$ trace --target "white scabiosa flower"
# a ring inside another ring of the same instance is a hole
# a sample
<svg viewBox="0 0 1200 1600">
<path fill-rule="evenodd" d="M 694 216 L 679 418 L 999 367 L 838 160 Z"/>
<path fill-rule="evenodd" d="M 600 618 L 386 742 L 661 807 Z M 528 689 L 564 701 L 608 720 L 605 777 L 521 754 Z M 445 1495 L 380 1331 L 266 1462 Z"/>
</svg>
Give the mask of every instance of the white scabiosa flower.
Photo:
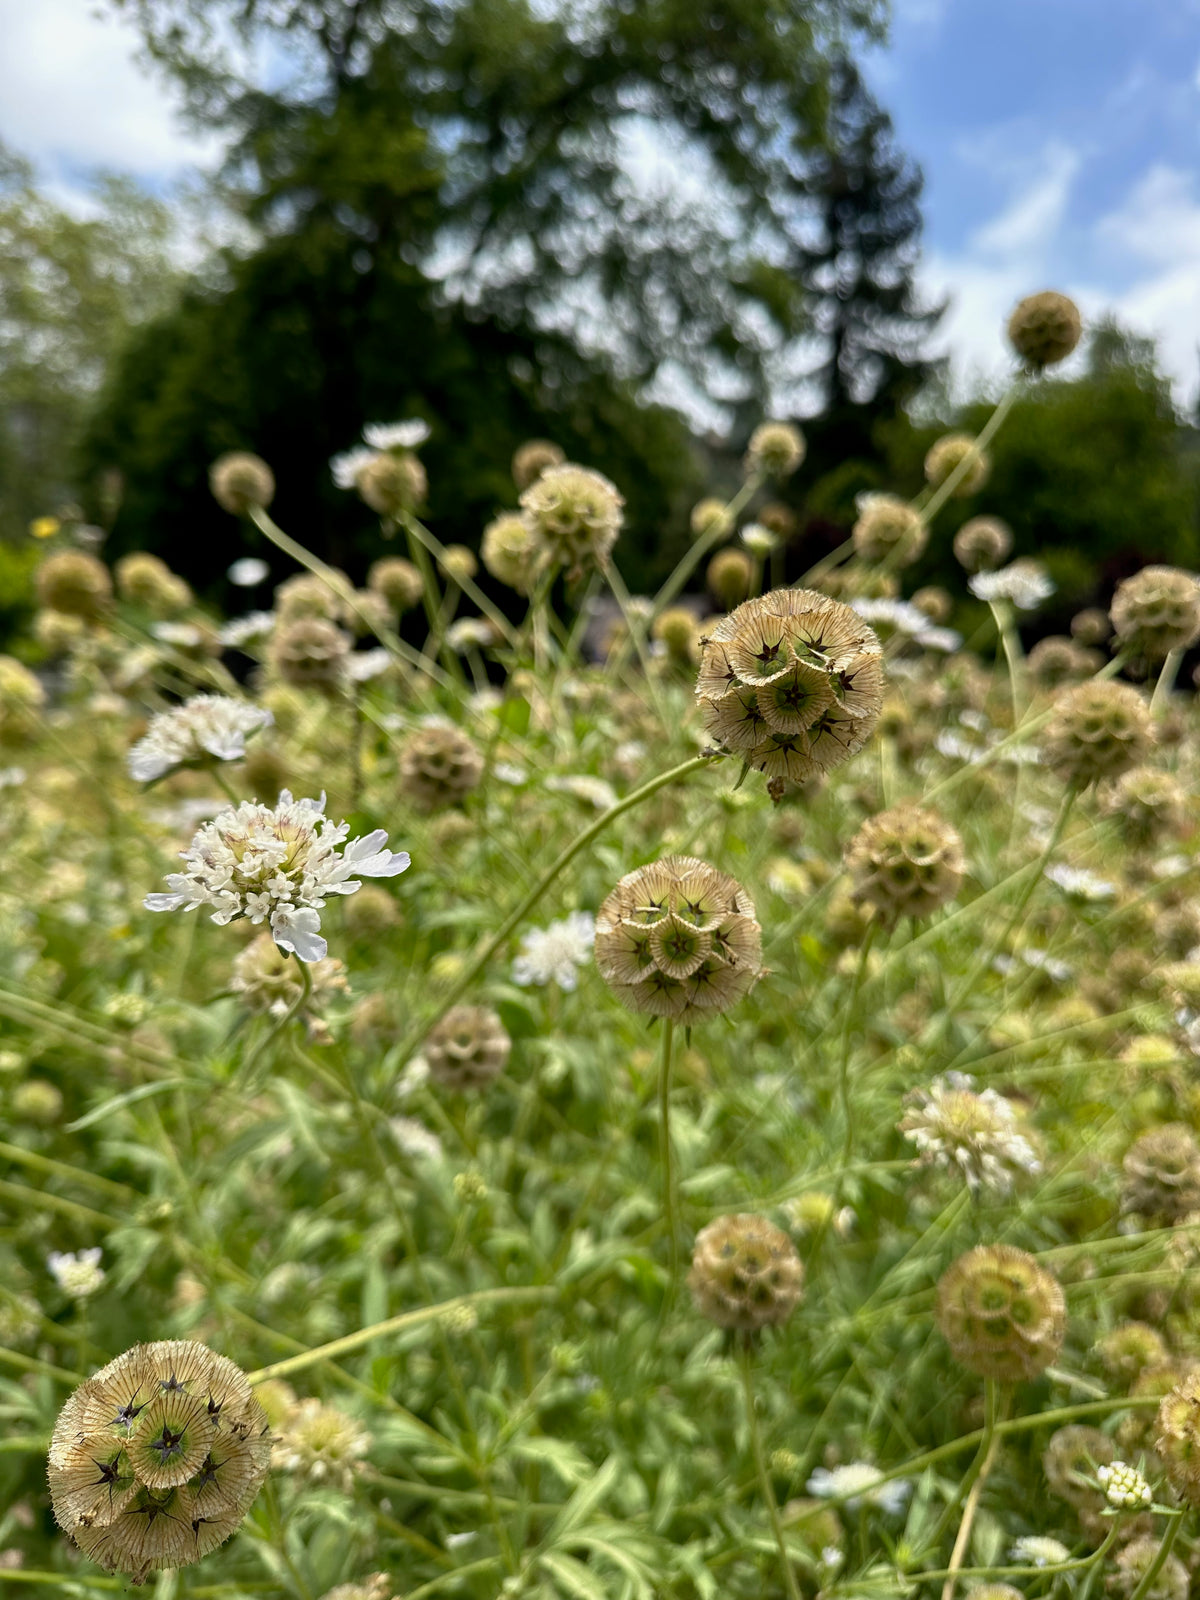
<svg viewBox="0 0 1200 1600">
<path fill-rule="evenodd" d="M 552 792 L 565 793 L 602 811 L 608 810 L 617 803 L 617 795 L 611 784 L 599 777 L 585 774 L 551 775 L 544 780 L 544 788 Z"/>
<path fill-rule="evenodd" d="M 917 1147 L 918 1165 L 933 1166 L 960 1176 L 973 1194 L 985 1190 L 1002 1195 L 1009 1192 L 1018 1174 L 1039 1172 L 1041 1166 L 1033 1145 L 1023 1130 L 1019 1116 L 1009 1101 L 990 1088 L 977 1093 L 968 1075 L 950 1073 L 934 1079 L 927 1090 L 916 1090 L 909 1098 L 910 1108 L 899 1124 L 899 1130 Z"/>
<path fill-rule="evenodd" d="M 1025 1536 L 1013 1541 L 1009 1556 L 1015 1563 L 1043 1567 L 1059 1565 L 1070 1559 L 1070 1550 L 1058 1540 L 1044 1536 Z"/>
<path fill-rule="evenodd" d="M 295 800 L 285 789 L 274 808 L 252 801 L 223 811 L 198 830 L 183 858 L 186 871 L 166 875 L 170 892 L 147 895 L 144 904 L 149 911 L 192 910 L 202 905 L 212 906 L 212 920 L 221 926 L 244 917 L 256 925 L 266 923 L 277 945 L 308 963 L 323 959 L 327 953 L 327 941 L 319 935 L 319 914 L 329 895 L 347 895 L 361 888 L 361 877 L 392 877 L 409 868 L 410 856 L 385 849 L 387 837 L 383 829 L 347 842 L 348 823 L 332 824 L 324 815 L 325 798 Z"/>
<path fill-rule="evenodd" d="M 356 488 L 358 476 L 364 466 L 373 461 L 378 453 L 376 449 L 360 446 L 334 456 L 330 462 L 331 473 L 336 486 L 344 490 L 352 490 Z"/>
<path fill-rule="evenodd" d="M 270 710 L 224 696 L 200 694 L 178 707 L 153 717 L 144 736 L 133 746 L 128 756 L 128 770 L 135 781 L 152 782 L 182 766 L 210 765 L 215 761 L 240 760 L 245 754 L 245 736 L 274 722 Z"/>
<path fill-rule="evenodd" d="M 416 1119 L 403 1116 L 398 1116 L 390 1119 L 389 1126 L 397 1145 L 405 1155 L 417 1159 L 441 1160 L 443 1148 L 439 1137 L 423 1123 Z"/>
<path fill-rule="evenodd" d="M 253 587 L 265 581 L 270 576 L 270 569 L 267 562 L 257 557 L 243 557 L 234 561 L 227 570 L 227 576 L 230 582 L 239 587 Z"/>
<path fill-rule="evenodd" d="M 264 611 L 255 611 L 230 620 L 219 629 L 218 636 L 220 642 L 224 647 L 241 649 L 245 644 L 266 640 L 274 630 L 276 619 L 273 613 Z"/>
<path fill-rule="evenodd" d="M 879 1507 L 891 1516 L 902 1513 L 911 1490 L 910 1481 L 903 1479 L 883 1480 L 883 1472 L 868 1463 L 852 1462 L 832 1469 L 818 1468 L 811 1475 L 806 1486 L 809 1493 L 819 1498 L 831 1498 L 843 1501 L 849 1511 L 855 1511 L 861 1503 Z"/>
<path fill-rule="evenodd" d="M 1062 863 L 1057 863 L 1045 868 L 1044 876 L 1067 894 L 1084 900 L 1094 902 L 1110 898 L 1116 893 L 1116 887 L 1113 883 L 1086 869 L 1078 868 Z"/>
<path fill-rule="evenodd" d="M 1032 610 L 1056 592 L 1056 585 L 1042 566 L 1034 560 L 1022 558 L 994 572 L 979 572 L 968 580 L 968 588 L 977 598 L 988 602 L 999 599 L 1006 599 L 1019 609 Z"/>
<path fill-rule="evenodd" d="M 591 959 L 595 935 L 595 920 L 591 913 L 577 911 L 543 929 L 533 929 L 521 937 L 519 954 L 512 965 L 513 982 L 521 986 L 545 986 L 553 982 L 564 992 L 573 992 L 578 984 L 577 969 Z"/>
<path fill-rule="evenodd" d="M 105 1275 L 100 1263 L 102 1253 L 99 1246 L 74 1253 L 51 1252 L 47 1258 L 48 1269 L 62 1290 L 72 1298 L 85 1299 L 95 1293 L 103 1286 Z"/>
<path fill-rule="evenodd" d="M 422 419 L 410 419 L 392 423 L 376 423 L 365 425 L 362 436 L 367 444 L 377 451 L 386 451 L 394 449 L 411 450 L 418 447 L 427 440 L 430 434 L 430 426 Z"/>
<path fill-rule="evenodd" d="M 392 664 L 392 656 L 383 647 L 351 653 L 346 659 L 346 674 L 351 683 L 359 684 L 374 680 L 383 675 Z"/>
</svg>

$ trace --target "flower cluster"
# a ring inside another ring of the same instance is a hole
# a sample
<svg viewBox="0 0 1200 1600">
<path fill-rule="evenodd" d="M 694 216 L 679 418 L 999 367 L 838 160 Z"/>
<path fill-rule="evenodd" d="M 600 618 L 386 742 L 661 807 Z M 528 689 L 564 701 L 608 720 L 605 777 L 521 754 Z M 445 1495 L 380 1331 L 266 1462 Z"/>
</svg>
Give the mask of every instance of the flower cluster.
<svg viewBox="0 0 1200 1600">
<path fill-rule="evenodd" d="M 355 893 L 362 877 L 391 877 L 409 868 L 409 853 L 388 851 L 383 829 L 347 842 L 348 823 L 332 824 L 324 815 L 325 798 L 296 800 L 284 789 L 275 808 L 251 801 L 225 811 L 199 829 L 184 856 L 186 871 L 167 875 L 170 892 L 147 895 L 144 907 L 155 912 L 212 906 L 212 920 L 222 926 L 245 916 L 254 924 L 266 923 L 277 945 L 309 963 L 323 959 L 328 943 L 319 935 L 321 911 L 328 896 Z"/>
<path fill-rule="evenodd" d="M 960 1176 L 974 1194 L 984 1191 L 1002 1195 L 1009 1193 L 1017 1176 L 1039 1173 L 1041 1164 L 1033 1144 L 1011 1102 L 990 1088 L 976 1092 L 973 1081 L 963 1074 L 949 1073 L 934 1079 L 927 1090 L 914 1090 L 909 1097 L 910 1108 L 899 1124 L 900 1131 L 917 1147 L 919 1165 L 930 1166 Z"/>
<path fill-rule="evenodd" d="M 153 717 L 144 736 L 129 751 L 128 768 L 131 776 L 139 782 L 152 782 L 179 768 L 209 765 L 216 761 L 240 760 L 245 754 L 245 736 L 273 723 L 272 713 L 265 708 L 224 696 L 198 695 L 174 709 Z"/>
</svg>

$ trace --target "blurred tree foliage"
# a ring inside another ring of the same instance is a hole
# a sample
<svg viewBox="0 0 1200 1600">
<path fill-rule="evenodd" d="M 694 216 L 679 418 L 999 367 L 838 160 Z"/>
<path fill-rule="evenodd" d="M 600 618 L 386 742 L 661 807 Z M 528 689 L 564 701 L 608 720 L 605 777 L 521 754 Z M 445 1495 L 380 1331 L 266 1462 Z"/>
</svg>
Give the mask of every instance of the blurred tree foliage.
<svg viewBox="0 0 1200 1600">
<path fill-rule="evenodd" d="M 79 217 L 60 207 L 37 189 L 30 165 L 0 144 L 0 621 L 10 622 L 29 598 L 29 576 L 36 553 L 27 540 L 31 519 L 51 513 L 72 496 L 73 458 L 89 404 L 131 326 L 170 303 L 178 278 L 170 252 L 172 228 L 168 208 L 125 179 L 103 174 L 92 187 L 93 215 Z"/>
</svg>

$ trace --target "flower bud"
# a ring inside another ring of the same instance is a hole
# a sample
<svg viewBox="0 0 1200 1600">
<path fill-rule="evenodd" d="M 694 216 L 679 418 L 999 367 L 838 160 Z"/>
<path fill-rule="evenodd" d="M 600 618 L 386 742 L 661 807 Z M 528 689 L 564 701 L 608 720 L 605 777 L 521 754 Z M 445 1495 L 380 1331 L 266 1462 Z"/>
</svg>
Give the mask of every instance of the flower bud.
<svg viewBox="0 0 1200 1600">
<path fill-rule="evenodd" d="M 1099 655 L 1066 636 L 1047 636 L 1036 643 L 1029 653 L 1027 665 L 1030 676 L 1039 686 L 1049 689 L 1059 688 L 1068 683 L 1081 681 L 1094 675 L 1103 663 Z"/>
<path fill-rule="evenodd" d="M 514 454 L 512 462 L 512 475 L 518 491 L 524 491 L 535 483 L 550 468 L 563 465 L 566 460 L 565 453 L 558 445 L 544 439 L 533 439 L 522 444 Z"/>
<path fill-rule="evenodd" d="M 229 452 L 218 458 L 212 465 L 209 472 L 209 483 L 212 494 L 221 508 L 234 515 L 245 516 L 254 508 L 265 509 L 273 500 L 275 492 L 275 480 L 270 467 L 259 456 L 246 452 Z"/>
<path fill-rule="evenodd" d="M 1012 549 L 1013 541 L 1011 530 L 1001 519 L 989 516 L 977 516 L 965 522 L 954 537 L 953 552 L 960 565 L 968 572 L 975 573 L 994 570 L 1003 563 Z"/>
<path fill-rule="evenodd" d="M 690 516 L 690 529 L 695 538 L 709 536 L 716 538 L 718 529 L 726 534 L 732 530 L 733 522 L 723 501 L 709 497 L 701 500 L 693 507 Z"/>
<path fill-rule="evenodd" d="M 112 584 L 107 568 L 94 556 L 78 550 L 62 550 L 46 558 L 36 570 L 34 581 L 39 605 L 46 609 L 92 621 L 98 619 L 108 611 L 112 598 Z"/>
<path fill-rule="evenodd" d="M 0 746 L 17 747 L 34 737 L 38 729 L 40 714 L 45 703 L 45 692 L 39 679 L 27 668 L 13 657 L 0 654 Z"/>
<path fill-rule="evenodd" d="M 706 582 L 708 589 L 721 605 L 730 611 L 747 597 L 753 572 L 753 561 L 746 550 L 732 548 L 718 552 L 709 562 L 706 573 Z"/>
<path fill-rule="evenodd" d="M 442 571 L 445 576 L 456 583 L 472 580 L 478 571 L 478 561 L 474 554 L 467 546 L 453 545 L 445 548 L 439 563 Z"/>
<path fill-rule="evenodd" d="M 382 596 L 392 611 L 398 615 L 402 615 L 420 603 L 424 590 L 423 580 L 417 567 L 409 561 L 398 557 L 387 557 L 374 562 L 368 573 L 368 588 Z"/>
<path fill-rule="evenodd" d="M 1120 1600 L 1132 1600 L 1132 1596 L 1141 1590 L 1143 1580 L 1157 1561 L 1162 1540 L 1152 1534 L 1134 1539 L 1124 1546 L 1116 1556 L 1114 1567 L 1107 1580 L 1108 1590 Z M 1144 1592 L 1144 1600 L 1187 1600 L 1190 1588 L 1188 1569 L 1178 1557 L 1172 1554 L 1167 1557 L 1150 1586 Z"/>
<path fill-rule="evenodd" d="M 806 452 L 806 442 L 800 430 L 788 423 L 768 421 L 761 424 L 755 429 L 750 439 L 744 462 L 747 473 L 762 473 L 778 479 L 791 476 L 803 462 Z"/>
<path fill-rule="evenodd" d="M 980 1246 L 957 1259 L 941 1278 L 937 1288 L 936 1319 L 955 1359 L 970 1372 L 1002 1383 L 1035 1378 L 1055 1361 L 1061 1348 L 1066 1328 L 1066 1305 L 1060 1283 L 1027 1252 L 1008 1245 Z"/>
<path fill-rule="evenodd" d="M 355 473 L 354 485 L 360 497 L 369 508 L 381 516 L 394 517 L 413 511 L 423 503 L 428 491 L 428 479 L 423 465 L 415 455 L 408 451 L 392 452 L 379 453 L 365 460 Z"/>
<path fill-rule="evenodd" d="M 688 1282 L 698 1311 L 719 1327 L 747 1334 L 785 1322 L 802 1296 L 803 1267 L 789 1236 L 760 1215 L 742 1213 L 719 1218 L 701 1230 L 695 1241 L 693 1263 Z"/>
<path fill-rule="evenodd" d="M 518 593 L 526 596 L 531 593 L 535 581 L 539 547 L 537 538 L 527 520 L 519 513 L 504 513 L 488 524 L 483 533 L 481 555 L 484 566 L 492 576 Z"/>
<path fill-rule="evenodd" d="M 117 590 L 122 598 L 159 616 L 166 616 L 187 606 L 192 600 L 191 590 L 185 581 L 172 572 L 165 562 L 149 552 L 130 552 L 118 560 L 114 568 Z"/>
<path fill-rule="evenodd" d="M 484 765 L 483 756 L 468 736 L 456 728 L 440 725 L 434 725 L 417 730 L 411 735 L 400 754 L 399 771 L 403 795 L 420 811 L 429 813 L 458 803 L 479 784 Z"/>
</svg>

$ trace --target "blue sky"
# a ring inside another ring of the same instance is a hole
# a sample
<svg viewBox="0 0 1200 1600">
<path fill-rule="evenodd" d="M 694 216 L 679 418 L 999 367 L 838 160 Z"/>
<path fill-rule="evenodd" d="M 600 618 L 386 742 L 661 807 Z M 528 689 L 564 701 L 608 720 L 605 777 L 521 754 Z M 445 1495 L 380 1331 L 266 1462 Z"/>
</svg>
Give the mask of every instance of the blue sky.
<svg viewBox="0 0 1200 1600">
<path fill-rule="evenodd" d="M 1182 399 L 1195 395 L 1200 371 L 1200 0 L 895 0 L 891 44 L 869 60 L 868 73 L 905 146 L 926 171 L 924 285 L 930 294 L 949 292 L 955 301 L 940 336 L 963 379 L 997 372 L 1006 360 L 1000 331 L 1009 307 L 1023 293 L 1050 285 L 1072 292 L 1090 314 L 1109 308 L 1141 331 L 1157 334 Z M 124 25 L 95 18 L 92 0 L 0 0 L 0 136 L 35 158 L 45 180 L 63 197 L 79 197 L 82 172 L 95 163 L 126 169 L 156 185 L 216 152 L 178 127 L 167 90 L 135 66 L 133 35 Z"/>
</svg>

